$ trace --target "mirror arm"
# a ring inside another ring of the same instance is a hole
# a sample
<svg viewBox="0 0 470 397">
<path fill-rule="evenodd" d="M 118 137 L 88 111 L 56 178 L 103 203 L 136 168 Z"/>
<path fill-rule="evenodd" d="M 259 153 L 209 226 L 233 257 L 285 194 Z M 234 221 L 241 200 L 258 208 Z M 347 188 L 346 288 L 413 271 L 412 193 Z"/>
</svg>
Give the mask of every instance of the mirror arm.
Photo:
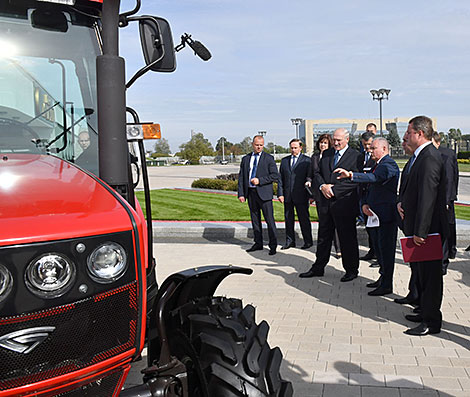
<svg viewBox="0 0 470 397">
<path fill-rule="evenodd" d="M 141 0 L 136 0 L 136 5 L 134 9 L 130 11 L 126 12 L 123 13 L 119 15 L 119 27 L 126 27 L 131 19 L 127 17 L 129 17 L 136 14 L 140 9 L 141 7 Z"/>
</svg>

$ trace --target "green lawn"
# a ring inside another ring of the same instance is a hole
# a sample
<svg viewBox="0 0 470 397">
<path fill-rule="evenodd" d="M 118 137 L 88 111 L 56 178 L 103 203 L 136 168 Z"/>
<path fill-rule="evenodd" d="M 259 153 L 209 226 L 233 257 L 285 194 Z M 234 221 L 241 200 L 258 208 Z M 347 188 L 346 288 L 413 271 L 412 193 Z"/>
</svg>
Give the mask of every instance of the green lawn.
<svg viewBox="0 0 470 397">
<path fill-rule="evenodd" d="M 247 202 L 243 204 L 238 201 L 237 196 L 220 194 L 166 189 L 151 191 L 152 215 L 152 220 L 165 220 L 218 221 L 250 221 L 250 215 Z M 273 201 L 275 221 L 284 221 L 283 205 L 277 201 Z M 144 196 L 143 192 L 137 192 L 137 198 L 144 208 Z M 318 220 L 315 208 L 312 206 L 310 212 L 312 221 Z"/>
<path fill-rule="evenodd" d="M 456 205 L 455 208 L 456 218 L 464 220 L 470 220 L 470 206 L 466 206 Z"/>
</svg>

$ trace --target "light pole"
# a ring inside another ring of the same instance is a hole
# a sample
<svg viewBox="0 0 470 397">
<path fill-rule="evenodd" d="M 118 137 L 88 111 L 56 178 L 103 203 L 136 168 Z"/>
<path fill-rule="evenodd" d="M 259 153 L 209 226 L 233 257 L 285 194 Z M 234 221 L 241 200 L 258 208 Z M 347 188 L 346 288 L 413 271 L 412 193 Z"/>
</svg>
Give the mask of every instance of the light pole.
<svg viewBox="0 0 470 397">
<path fill-rule="evenodd" d="M 388 96 L 391 91 L 390 89 L 386 89 L 382 88 L 378 90 L 371 89 L 370 92 L 373 98 L 373 100 L 378 100 L 379 102 L 380 116 L 380 135 L 383 136 L 382 127 L 382 102 L 384 99 L 388 100 Z"/>
<path fill-rule="evenodd" d="M 301 118 L 292 118 L 291 121 L 292 125 L 295 125 L 296 133 L 296 139 L 299 139 L 299 125 L 302 123 L 303 119 Z"/>
<path fill-rule="evenodd" d="M 225 161 L 224 147 L 225 145 L 224 137 L 221 137 L 222 143 L 222 161 Z"/>
<path fill-rule="evenodd" d="M 267 131 L 258 131 L 258 134 L 262 136 L 264 138 L 267 133 Z"/>
</svg>

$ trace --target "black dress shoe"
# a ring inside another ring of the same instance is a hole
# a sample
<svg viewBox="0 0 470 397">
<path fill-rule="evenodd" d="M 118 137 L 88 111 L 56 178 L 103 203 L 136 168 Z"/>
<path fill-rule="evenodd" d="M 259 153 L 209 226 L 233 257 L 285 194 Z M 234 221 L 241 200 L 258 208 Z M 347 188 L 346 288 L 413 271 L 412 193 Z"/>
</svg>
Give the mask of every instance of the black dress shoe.
<svg viewBox="0 0 470 397">
<path fill-rule="evenodd" d="M 307 249 L 311 248 L 313 245 L 313 243 L 307 243 L 309 244 L 305 244 L 300 248 L 304 250 Z"/>
<path fill-rule="evenodd" d="M 403 297 L 405 298 L 395 298 L 394 301 L 395 303 L 400 304 L 416 304 L 419 302 L 415 299 L 412 299 L 408 297 Z"/>
<path fill-rule="evenodd" d="M 414 328 L 411 328 L 403 332 L 405 333 L 405 334 L 413 336 L 424 336 L 430 334 L 437 334 L 441 332 L 440 328 L 430 327 L 423 323 Z"/>
<path fill-rule="evenodd" d="M 422 323 L 423 319 L 421 315 L 419 314 L 416 315 L 408 314 L 404 317 L 409 321 L 417 323 Z"/>
<path fill-rule="evenodd" d="M 256 244 L 246 250 L 246 252 L 252 252 L 256 251 L 263 250 L 263 246 L 257 245 Z"/>
<path fill-rule="evenodd" d="M 351 273 L 347 273 L 339 280 L 342 282 L 346 282 L 351 281 L 358 277 L 358 275 L 356 274 Z"/>
<path fill-rule="evenodd" d="M 302 278 L 320 277 L 324 276 L 324 269 L 319 268 L 314 266 L 312 266 L 311 269 L 306 272 L 302 273 L 299 274 L 299 277 Z"/>
<path fill-rule="evenodd" d="M 379 263 L 377 261 L 373 261 L 369 266 L 371 268 L 376 268 L 380 267 Z"/>
<path fill-rule="evenodd" d="M 359 257 L 360 260 L 369 261 L 369 260 L 376 259 L 376 258 L 375 254 L 369 251 L 368 253 L 363 256 Z"/>
<path fill-rule="evenodd" d="M 275 255 L 276 253 L 276 248 L 271 248 L 268 254 L 269 255 Z"/>
<path fill-rule="evenodd" d="M 289 243 L 291 244 L 287 244 L 281 247 L 281 250 L 286 250 L 290 248 L 295 248 L 296 246 L 296 244 L 294 243 Z"/>
<path fill-rule="evenodd" d="M 382 296 L 393 293 L 392 292 L 392 289 L 391 289 L 379 287 L 367 293 L 370 296 Z"/>
</svg>

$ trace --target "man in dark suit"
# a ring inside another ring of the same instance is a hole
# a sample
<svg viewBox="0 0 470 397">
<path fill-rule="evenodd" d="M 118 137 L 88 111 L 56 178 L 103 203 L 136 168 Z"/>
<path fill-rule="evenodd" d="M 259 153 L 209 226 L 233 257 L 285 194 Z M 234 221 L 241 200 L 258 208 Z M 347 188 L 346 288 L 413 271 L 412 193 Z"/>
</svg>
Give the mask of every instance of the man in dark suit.
<svg viewBox="0 0 470 397">
<path fill-rule="evenodd" d="M 361 158 L 363 165 L 363 172 L 369 172 L 372 170 L 376 163 L 372 155 L 371 150 L 372 142 L 376 134 L 370 131 L 365 131 L 361 136 L 361 141 L 363 149 L 361 153 Z M 367 215 L 364 215 L 362 211 L 363 198 L 366 196 L 367 190 L 367 185 L 361 185 L 357 188 L 359 189 L 358 194 L 359 194 L 360 214 L 358 224 L 367 224 Z M 363 256 L 359 259 L 367 261 L 371 260 L 376 259 L 376 256 L 369 228 L 366 229 L 368 236 L 368 241 L 369 251 Z M 378 266 L 377 262 L 373 262 L 370 267 L 376 267 Z"/>
<path fill-rule="evenodd" d="M 340 128 L 333 133 L 333 141 L 334 147 L 324 151 L 318 167 L 315 171 L 313 188 L 321 191 L 320 199 L 317 205 L 319 217 L 319 224 L 316 255 L 316 260 L 309 271 L 299 274 L 301 278 L 323 276 L 325 267 L 329 261 L 332 242 L 335 229 L 337 230 L 342 254 L 342 263 L 346 273 L 340 280 L 346 282 L 357 278 L 359 265 L 359 254 L 357 238 L 356 219 L 358 212 L 358 200 L 357 185 L 346 179 L 337 180 L 338 174 L 333 173 L 333 169 L 340 167 L 349 169 L 355 172 L 363 171 L 359 152 L 349 147 L 349 134 L 346 129 Z"/>
<path fill-rule="evenodd" d="M 367 173 L 350 172 L 341 168 L 334 170 L 340 174 L 339 178 L 349 178 L 354 182 L 368 185 L 362 208 L 366 216 L 370 217 L 377 216 L 380 224 L 376 227 L 369 227 L 370 236 L 380 265 L 380 278 L 375 282 L 366 285 L 375 289 L 369 292 L 368 295 L 375 296 L 380 296 L 392 293 L 393 289 L 393 277 L 395 258 L 397 232 L 396 211 L 396 199 L 399 176 L 399 169 L 397 164 L 389 155 L 389 144 L 384 137 L 374 138 L 371 148 L 372 155 L 376 163 L 371 171 Z"/>
<path fill-rule="evenodd" d="M 290 145 L 291 155 L 283 158 L 280 165 L 280 178 L 278 186 L 278 197 L 280 202 L 284 204 L 284 208 L 286 235 L 286 244 L 280 249 L 287 249 L 296 246 L 294 227 L 296 210 L 300 225 L 304 244 L 300 249 L 307 249 L 313 246 L 313 242 L 309 212 L 309 202 L 310 196 L 304 186 L 306 179 L 308 175 L 311 161 L 310 157 L 302 154 L 302 141 L 298 139 L 292 139 L 289 144 Z"/>
<path fill-rule="evenodd" d="M 420 246 L 426 243 L 427 236 L 432 233 L 439 233 L 444 242 L 447 237 L 448 222 L 446 215 L 446 193 L 445 170 L 441 154 L 431 143 L 433 133 L 432 120 L 425 116 L 417 116 L 410 120 L 404 139 L 413 153 L 406 171 L 408 174 L 406 180 L 402 185 L 401 202 L 396 206 L 403 221 L 403 229 L 405 236 L 413 236 L 414 245 Z M 405 315 L 407 320 L 420 324 L 404 332 L 409 335 L 420 336 L 439 333 L 442 325 L 442 315 L 440 308 L 442 301 L 443 288 L 442 269 L 442 260 L 416 262 L 420 292 L 420 303 L 421 313 L 416 315 Z"/>
<path fill-rule="evenodd" d="M 444 246 L 443 270 L 442 270 L 444 275 L 446 274 L 449 263 L 449 259 L 455 259 L 457 251 L 456 244 L 456 227 L 455 208 L 454 204 L 457 199 L 459 176 L 457 157 L 454 150 L 441 146 L 441 138 L 438 132 L 434 131 L 432 140 L 433 144 L 441 153 L 444 162 L 447 186 L 446 193 L 446 207 L 449 226 L 449 234 Z"/>
<path fill-rule="evenodd" d="M 269 245 L 270 248 L 269 255 L 276 255 L 277 241 L 277 232 L 274 218 L 272 201 L 273 197 L 273 182 L 277 182 L 279 178 L 276 164 L 273 157 L 269 154 L 263 152 L 264 144 L 264 138 L 260 135 L 256 135 L 252 141 L 253 152 L 243 157 L 241 162 L 238 183 L 238 199 L 242 203 L 248 200 L 254 236 L 254 245 L 246 251 L 251 252 L 263 249 L 263 242 L 261 218 L 261 210 L 268 227 Z"/>
</svg>

